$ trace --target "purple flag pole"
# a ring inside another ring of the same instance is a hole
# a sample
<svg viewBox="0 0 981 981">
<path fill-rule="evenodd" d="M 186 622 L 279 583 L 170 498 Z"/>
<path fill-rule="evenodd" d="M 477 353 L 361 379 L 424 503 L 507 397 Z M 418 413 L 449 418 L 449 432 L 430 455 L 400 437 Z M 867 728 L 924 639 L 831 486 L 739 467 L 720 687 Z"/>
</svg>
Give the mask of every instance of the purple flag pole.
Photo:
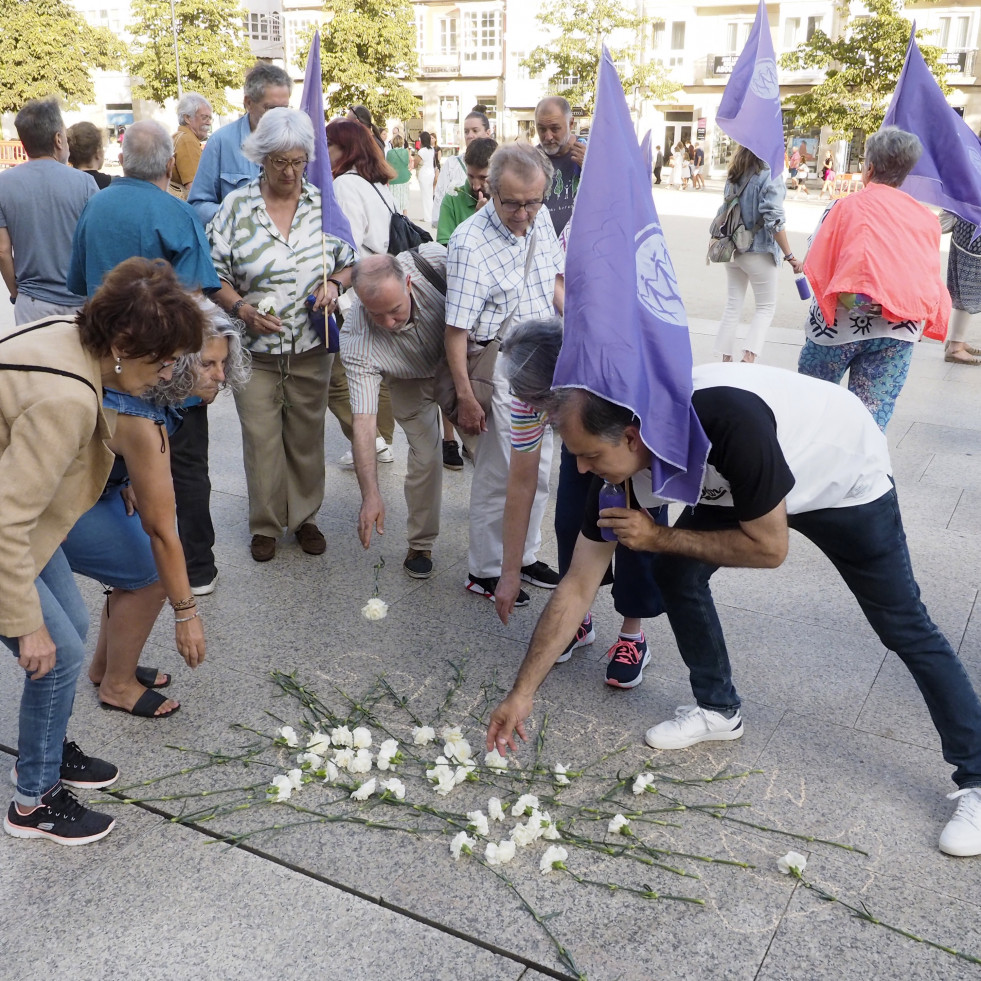
<svg viewBox="0 0 981 981">
<path fill-rule="evenodd" d="M 566 288 L 563 342 L 552 381 L 556 387 L 580 387 L 630 410 L 639 418 L 641 439 L 652 452 L 653 492 L 667 499 L 693 505 L 699 498 L 709 443 L 692 407 L 692 357 L 686 315 L 653 201 L 650 171 L 635 134 L 623 90 L 608 50 L 604 47 L 600 66 L 594 120 L 577 196 L 566 258 Z"/>
<path fill-rule="evenodd" d="M 923 153 L 901 188 L 918 200 L 950 211 L 976 225 L 981 225 L 981 140 L 947 101 L 939 85 L 925 62 L 916 42 L 914 22 L 903 68 L 882 125 L 894 125 L 917 136 L 923 145 Z"/>
<path fill-rule="evenodd" d="M 734 140 L 749 149 L 769 166 L 772 178 L 778 178 L 784 170 L 785 148 L 777 66 L 764 0 L 760 0 L 756 18 L 745 45 L 727 83 L 716 117 L 717 124 Z"/>
<path fill-rule="evenodd" d="M 341 239 L 354 247 L 353 235 L 349 222 L 341 210 L 335 198 L 325 130 L 320 50 L 320 33 L 317 29 L 312 40 L 307 61 L 300 110 L 310 116 L 314 133 L 314 154 L 307 166 L 306 178 L 321 191 L 322 233 Z"/>
</svg>

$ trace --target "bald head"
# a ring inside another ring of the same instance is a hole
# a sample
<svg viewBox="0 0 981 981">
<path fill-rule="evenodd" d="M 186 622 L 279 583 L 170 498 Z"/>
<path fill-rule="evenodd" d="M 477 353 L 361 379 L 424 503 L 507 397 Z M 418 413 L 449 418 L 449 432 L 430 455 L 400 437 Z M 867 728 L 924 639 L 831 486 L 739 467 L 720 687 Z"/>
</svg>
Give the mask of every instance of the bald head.
<svg viewBox="0 0 981 981">
<path fill-rule="evenodd" d="M 158 184 L 167 179 L 171 168 L 170 162 L 173 156 L 173 146 L 171 136 L 161 124 L 152 120 L 143 120 L 131 124 L 126 131 L 122 152 L 122 168 L 125 176 Z"/>
<path fill-rule="evenodd" d="M 411 316 L 411 292 L 410 279 L 396 258 L 386 253 L 368 257 L 354 265 L 352 272 L 352 286 L 365 311 L 375 326 L 385 330 L 397 332 L 405 328 Z"/>
</svg>

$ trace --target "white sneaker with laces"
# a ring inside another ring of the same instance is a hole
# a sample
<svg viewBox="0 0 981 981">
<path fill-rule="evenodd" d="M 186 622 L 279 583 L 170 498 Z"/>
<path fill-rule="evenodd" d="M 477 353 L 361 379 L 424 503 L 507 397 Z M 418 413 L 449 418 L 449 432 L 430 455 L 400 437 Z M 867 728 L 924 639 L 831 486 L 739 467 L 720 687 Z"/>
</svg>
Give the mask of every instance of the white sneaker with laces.
<svg viewBox="0 0 981 981">
<path fill-rule="evenodd" d="M 948 795 L 948 799 L 958 799 L 958 804 L 954 814 L 943 830 L 939 842 L 939 849 L 947 855 L 964 857 L 981 855 L 981 788 L 968 788 L 959 790 Z"/>
<path fill-rule="evenodd" d="M 646 732 L 645 739 L 648 746 L 659 749 L 681 749 L 705 741 L 726 741 L 741 738 L 744 732 L 739 711 L 730 719 L 719 713 L 696 706 L 681 706 L 676 711 L 675 718 L 655 725 Z"/>
</svg>

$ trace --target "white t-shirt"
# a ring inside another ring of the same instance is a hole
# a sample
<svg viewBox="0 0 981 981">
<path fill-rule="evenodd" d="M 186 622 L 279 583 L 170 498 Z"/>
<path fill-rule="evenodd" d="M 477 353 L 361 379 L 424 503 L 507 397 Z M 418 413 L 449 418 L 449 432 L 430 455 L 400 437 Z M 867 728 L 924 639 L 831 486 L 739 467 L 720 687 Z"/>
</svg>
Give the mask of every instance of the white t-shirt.
<svg viewBox="0 0 981 981">
<path fill-rule="evenodd" d="M 748 471 L 758 467 L 756 450 L 775 437 L 779 452 L 793 478 L 793 486 L 785 491 L 787 511 L 791 514 L 871 503 L 893 488 L 887 440 L 862 402 L 844 387 L 786 370 L 755 364 L 725 364 L 700 365 L 693 370 L 693 391 L 713 396 L 711 413 L 702 410 L 696 397 L 696 410 L 712 444 L 699 504 L 745 509 L 754 493 L 765 492 L 766 482 L 757 473 L 737 473 L 744 461 Z M 725 388 L 735 389 L 757 396 L 770 415 L 725 412 Z M 638 501 L 647 508 L 666 503 L 651 493 L 650 470 L 634 476 L 633 485 Z M 760 517 L 779 500 L 763 504 L 746 516 Z M 752 488 L 733 496 L 732 483 Z"/>
</svg>

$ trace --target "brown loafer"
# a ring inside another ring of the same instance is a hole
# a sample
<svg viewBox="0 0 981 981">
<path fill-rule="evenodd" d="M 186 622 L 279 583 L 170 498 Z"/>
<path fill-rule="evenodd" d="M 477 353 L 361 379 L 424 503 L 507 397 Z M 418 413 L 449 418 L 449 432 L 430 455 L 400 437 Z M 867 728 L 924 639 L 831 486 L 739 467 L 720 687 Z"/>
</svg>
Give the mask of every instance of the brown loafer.
<svg viewBox="0 0 981 981">
<path fill-rule="evenodd" d="M 263 562 L 271 560 L 275 556 L 276 548 L 276 539 L 266 536 L 256 534 L 252 537 L 251 544 L 251 554 L 254 560 L 258 562 Z"/>
<path fill-rule="evenodd" d="M 295 533 L 298 542 L 301 548 L 305 553 L 313 555 L 322 555 L 326 550 L 327 544 L 324 536 L 316 525 L 312 523 L 304 523 Z"/>
</svg>

